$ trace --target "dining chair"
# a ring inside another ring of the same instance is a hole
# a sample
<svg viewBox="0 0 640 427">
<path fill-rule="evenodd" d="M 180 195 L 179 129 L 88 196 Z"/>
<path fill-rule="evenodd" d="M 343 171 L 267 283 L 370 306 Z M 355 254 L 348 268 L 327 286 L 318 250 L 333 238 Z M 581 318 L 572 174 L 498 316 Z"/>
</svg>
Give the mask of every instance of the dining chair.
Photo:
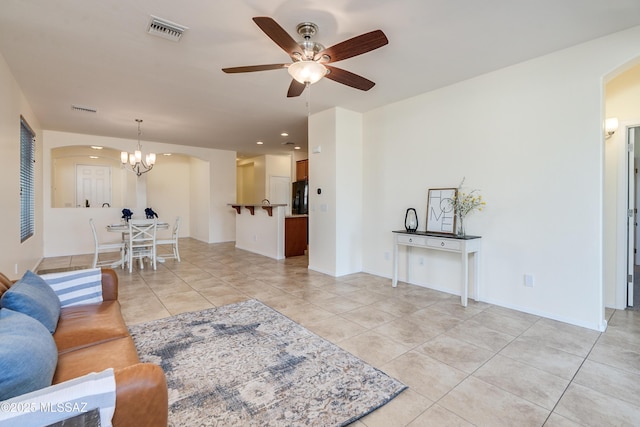
<svg viewBox="0 0 640 427">
<path fill-rule="evenodd" d="M 140 264 L 140 269 L 144 269 L 144 258 L 149 258 L 151 266 L 156 270 L 156 243 L 157 219 L 140 219 L 138 220 L 132 219 L 128 221 L 129 227 L 127 246 L 129 272 L 132 272 L 134 259 L 138 259 Z"/>
<path fill-rule="evenodd" d="M 126 247 L 124 241 L 116 242 L 108 242 L 100 243 L 98 239 L 93 219 L 91 217 L 89 220 L 94 240 L 94 256 L 92 264 L 92 268 L 107 266 L 111 267 L 115 267 L 119 265 L 124 268 L 126 256 Z M 120 261 L 115 261 L 112 259 L 99 261 L 99 254 L 104 253 L 114 253 L 116 250 L 120 252 Z"/>
<path fill-rule="evenodd" d="M 179 230 L 181 222 L 181 218 L 182 217 L 178 216 L 173 226 L 172 233 L 170 238 L 162 238 L 156 240 L 156 246 L 166 245 L 170 245 L 172 250 L 171 253 L 167 252 L 162 253 L 158 250 L 157 256 L 160 261 L 160 258 L 165 259 L 173 258 L 180 262 L 180 258 L 178 244 Z"/>
</svg>

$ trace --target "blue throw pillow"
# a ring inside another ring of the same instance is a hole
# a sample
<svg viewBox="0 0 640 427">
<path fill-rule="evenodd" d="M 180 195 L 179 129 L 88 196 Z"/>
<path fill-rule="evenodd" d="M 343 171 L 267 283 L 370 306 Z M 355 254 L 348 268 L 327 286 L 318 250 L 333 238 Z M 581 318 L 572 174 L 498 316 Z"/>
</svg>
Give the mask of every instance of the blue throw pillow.
<svg viewBox="0 0 640 427">
<path fill-rule="evenodd" d="M 77 270 L 46 274 L 40 276 L 54 291 L 58 297 L 62 308 L 76 305 L 91 304 L 103 302 L 102 291 L 102 273 L 100 268 Z"/>
<path fill-rule="evenodd" d="M 21 279 L 12 286 L 9 290 L 5 292 L 0 300 L 0 307 L 12 310 L 28 315 L 39 321 L 48 329 L 50 333 L 54 333 L 58 322 L 61 308 L 60 301 L 58 297 L 53 290 L 42 278 L 28 270 Z"/>
<path fill-rule="evenodd" d="M 50 387 L 57 363 L 58 352 L 53 337 L 41 323 L 27 315 L 4 308 L 1 308 L 0 316 L 0 401 L 49 386 Z"/>
</svg>

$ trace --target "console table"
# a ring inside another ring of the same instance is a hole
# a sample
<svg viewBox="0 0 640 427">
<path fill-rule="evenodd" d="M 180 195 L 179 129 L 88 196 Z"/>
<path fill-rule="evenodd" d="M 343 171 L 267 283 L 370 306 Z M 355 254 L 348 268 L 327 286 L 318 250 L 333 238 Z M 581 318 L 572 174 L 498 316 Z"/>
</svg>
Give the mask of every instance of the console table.
<svg viewBox="0 0 640 427">
<path fill-rule="evenodd" d="M 480 280 L 479 281 L 481 242 L 481 236 L 467 236 L 461 237 L 422 232 L 419 231 L 410 233 L 403 230 L 401 231 L 393 231 L 395 243 L 394 248 L 393 273 L 392 286 L 396 288 L 398 277 L 398 249 L 400 245 L 407 246 L 407 264 L 409 261 L 412 247 L 424 248 L 426 249 L 457 253 L 461 255 L 461 305 L 466 307 L 468 295 L 468 274 L 469 254 L 473 254 L 474 279 L 473 282 L 476 302 L 479 298 Z M 411 269 L 407 268 L 407 281 L 410 281 L 409 273 Z"/>
</svg>

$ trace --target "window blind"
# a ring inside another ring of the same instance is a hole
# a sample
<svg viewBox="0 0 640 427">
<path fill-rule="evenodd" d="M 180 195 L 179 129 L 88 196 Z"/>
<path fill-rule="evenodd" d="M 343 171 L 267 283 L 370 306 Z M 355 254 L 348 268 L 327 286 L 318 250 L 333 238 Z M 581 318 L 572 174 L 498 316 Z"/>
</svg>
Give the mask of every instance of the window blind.
<svg viewBox="0 0 640 427">
<path fill-rule="evenodd" d="M 35 185 L 34 180 L 35 144 L 35 134 L 22 116 L 20 122 L 20 236 L 22 243 L 34 234 L 35 211 L 34 206 L 35 197 L 34 192 Z"/>
</svg>

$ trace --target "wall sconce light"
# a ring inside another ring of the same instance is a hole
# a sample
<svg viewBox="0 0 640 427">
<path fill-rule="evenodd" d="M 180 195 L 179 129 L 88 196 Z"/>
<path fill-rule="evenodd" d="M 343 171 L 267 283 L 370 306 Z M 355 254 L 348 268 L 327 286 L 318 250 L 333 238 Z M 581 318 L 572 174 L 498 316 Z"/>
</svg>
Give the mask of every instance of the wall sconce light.
<svg viewBox="0 0 640 427">
<path fill-rule="evenodd" d="M 618 119 L 614 117 L 615 118 L 609 118 L 605 120 L 605 139 L 609 139 L 617 130 L 619 125 Z"/>
</svg>

